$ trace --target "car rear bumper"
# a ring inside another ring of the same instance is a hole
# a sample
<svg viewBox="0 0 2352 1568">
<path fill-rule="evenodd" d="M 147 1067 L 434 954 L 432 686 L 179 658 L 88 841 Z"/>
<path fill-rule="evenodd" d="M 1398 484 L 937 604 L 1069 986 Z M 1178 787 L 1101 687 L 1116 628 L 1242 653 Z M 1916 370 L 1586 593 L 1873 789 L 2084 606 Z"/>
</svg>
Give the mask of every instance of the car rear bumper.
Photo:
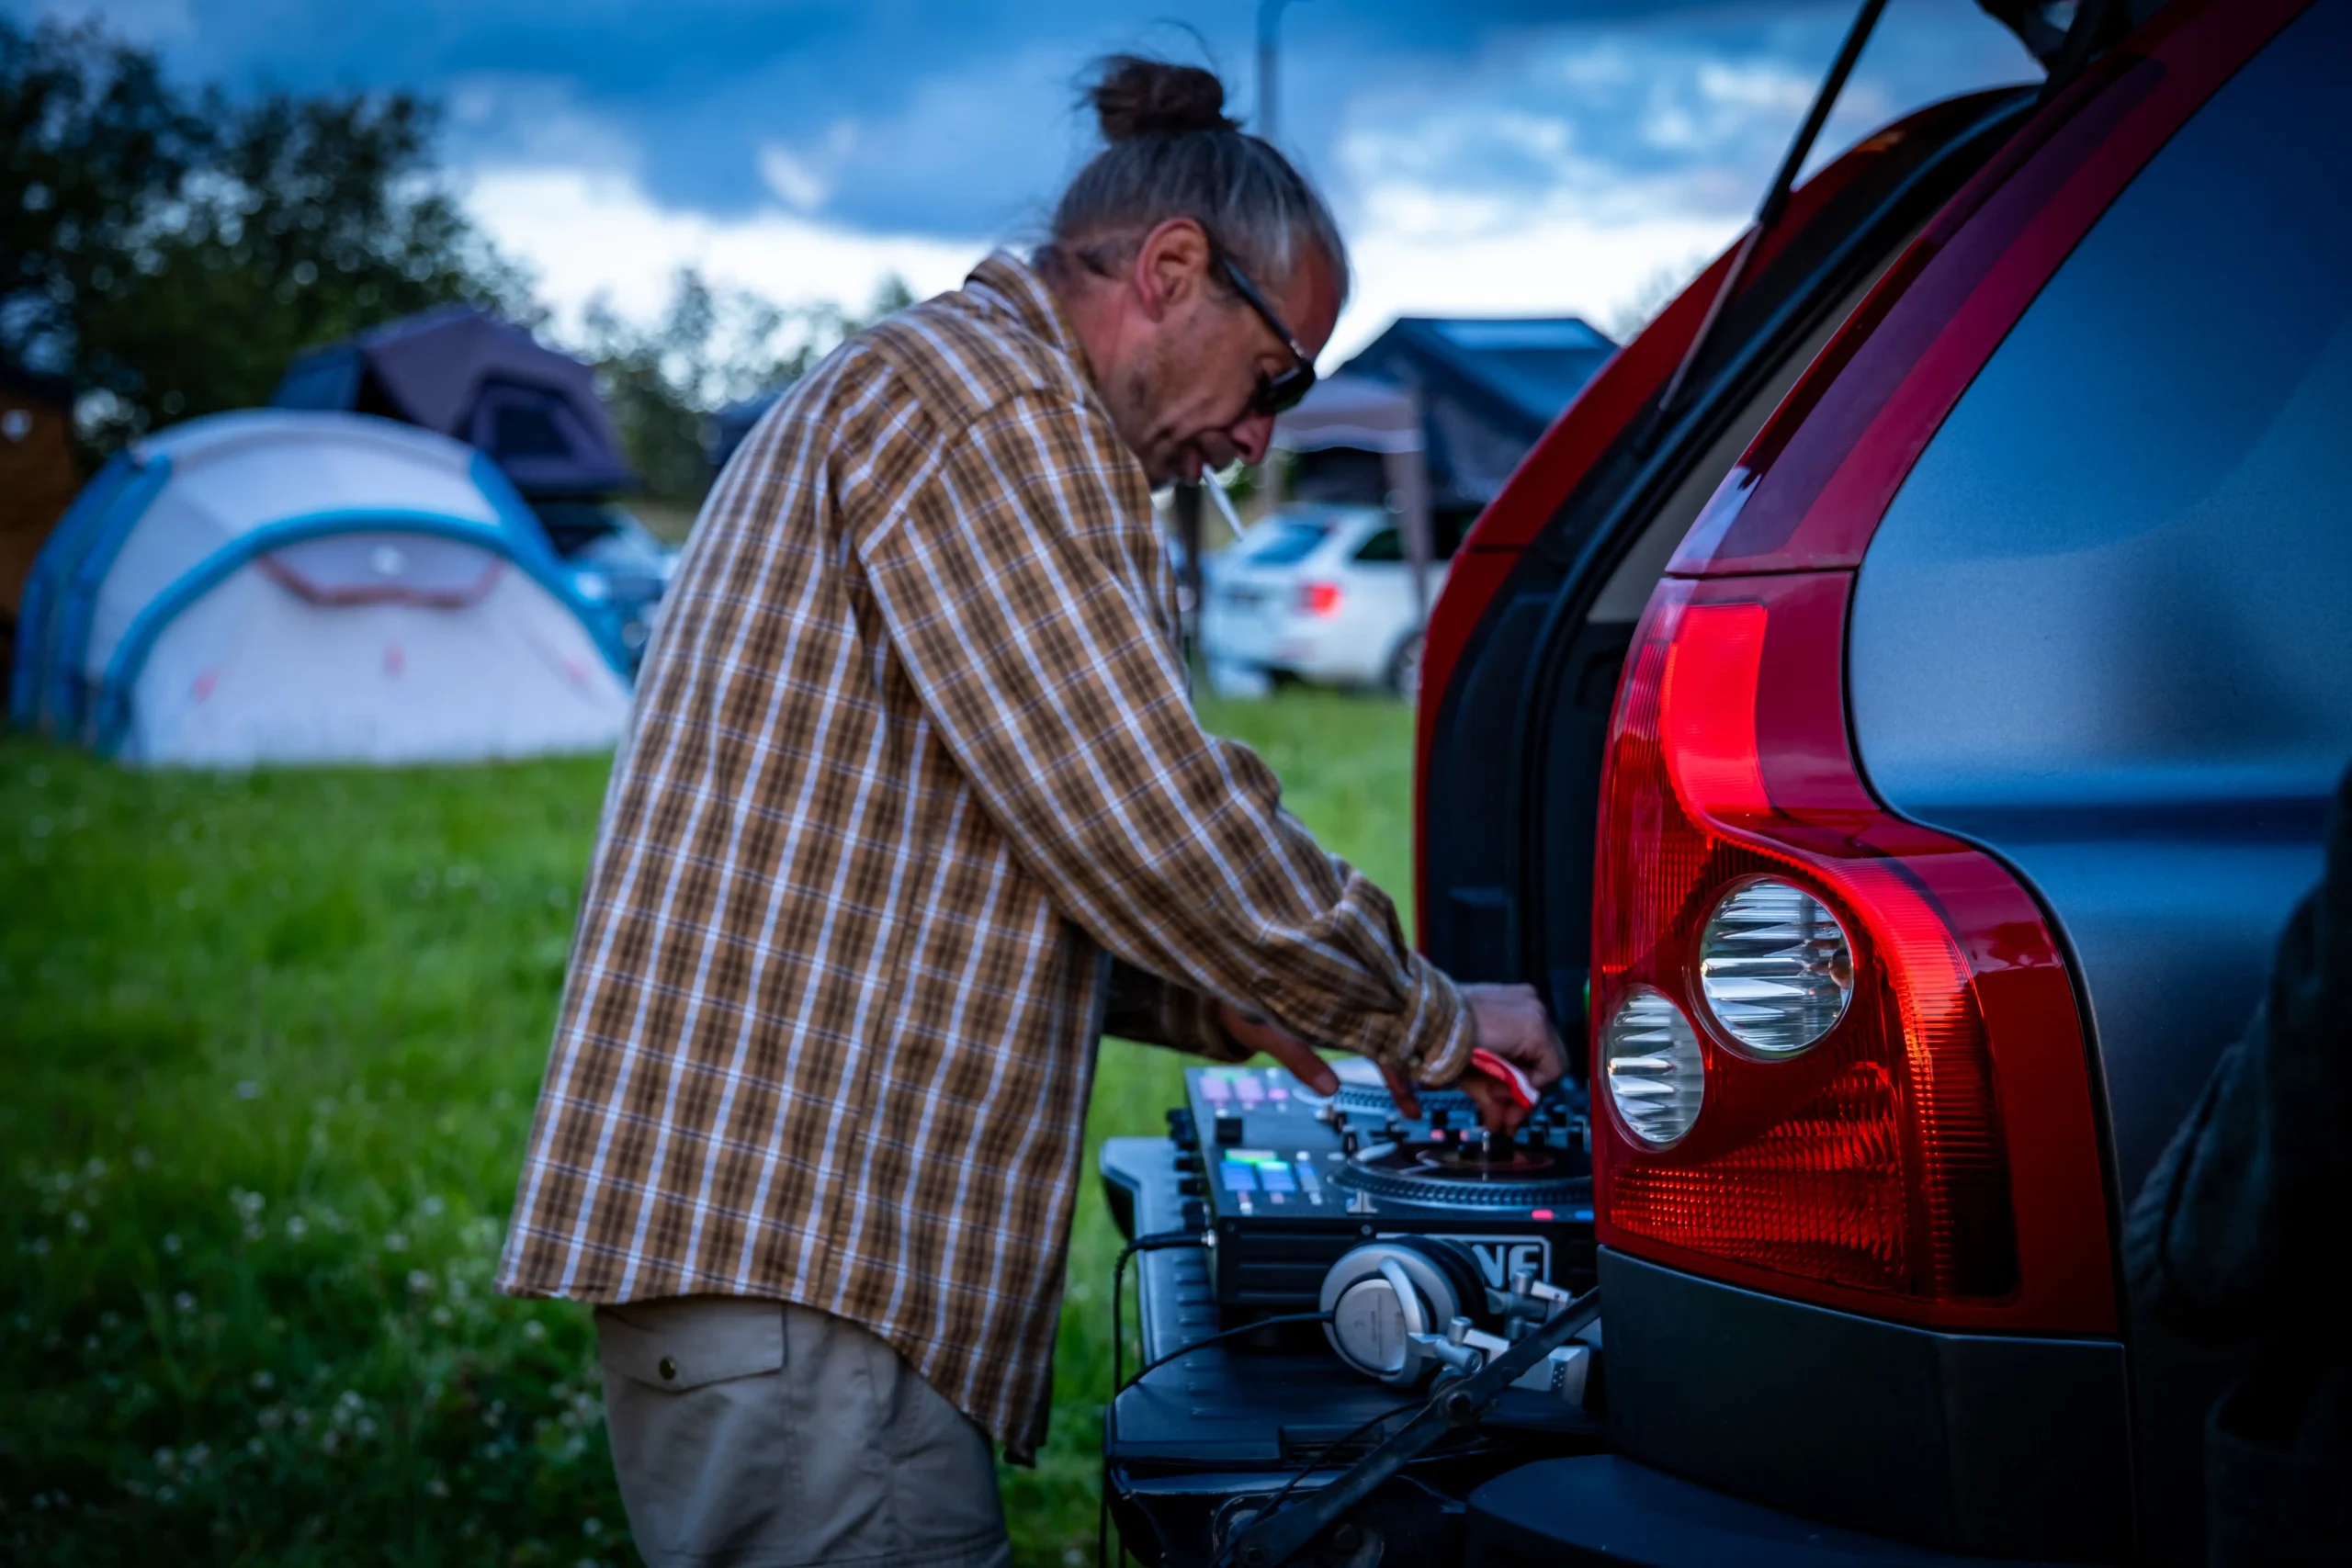
<svg viewBox="0 0 2352 1568">
<path fill-rule="evenodd" d="M 1803 1517 L 1949 1551 L 2078 1562 L 2122 1561 L 2133 1547 L 2130 1408 L 2124 1348 L 2119 1340 L 1939 1332 L 1833 1310 L 1721 1283 L 1603 1248 L 1599 1258 L 1608 1337 L 1605 1366 L 1612 1446 L 1629 1458 Z"/>
<path fill-rule="evenodd" d="M 1859 1568 L 1865 1564 L 1906 1568 L 2025 1568 L 2018 1559 L 1959 1555 L 1842 1529 L 1737 1499 L 1614 1454 L 1542 1461 L 1500 1476 L 1476 1490 L 1469 1498 L 1464 1562 L 1471 1568 L 1554 1568 L 1557 1565 L 1604 1564 L 1619 1568 Z"/>
</svg>

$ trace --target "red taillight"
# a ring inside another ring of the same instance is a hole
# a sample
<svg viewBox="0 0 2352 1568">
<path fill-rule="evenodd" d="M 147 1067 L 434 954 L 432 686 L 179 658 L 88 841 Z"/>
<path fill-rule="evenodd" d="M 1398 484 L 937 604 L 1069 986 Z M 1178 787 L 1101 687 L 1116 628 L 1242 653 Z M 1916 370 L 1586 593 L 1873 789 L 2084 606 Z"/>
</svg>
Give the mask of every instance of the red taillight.
<svg viewBox="0 0 2352 1568">
<path fill-rule="evenodd" d="M 1340 607 L 1341 593 L 1339 584 L 1327 582 L 1307 582 L 1298 585 L 1295 603 L 1299 613 L 1318 617 L 1335 615 Z"/>
<path fill-rule="evenodd" d="M 1594 1078 L 1600 1239 L 1621 1248 L 1773 1291 L 1926 1321 L 2098 1331 L 2114 1321 L 2107 1251 L 2076 1244 L 2106 1228 L 2085 1059 L 2070 984 L 2031 897 L 1989 856 L 1885 813 L 1862 784 L 1845 734 L 1841 662 L 1848 572 L 1662 582 L 1651 604 L 1617 700 L 1603 788 L 1594 924 Z M 1850 1000 L 1812 1043 L 1767 1052 L 1746 1044 L 1711 1009 L 1699 977 L 1702 931 L 1727 897 L 1765 880 L 1825 905 L 1850 947 Z M 1673 1002 L 1697 1034 L 1703 1095 L 1676 1102 L 1688 1132 L 1637 1139 L 1617 1109 L 1600 1042 L 1623 1007 L 1634 1077 L 1661 1073 L 1624 1092 L 1666 1096 L 1674 1068 L 1657 1052 L 1673 1021 L 1652 990 Z"/>
</svg>

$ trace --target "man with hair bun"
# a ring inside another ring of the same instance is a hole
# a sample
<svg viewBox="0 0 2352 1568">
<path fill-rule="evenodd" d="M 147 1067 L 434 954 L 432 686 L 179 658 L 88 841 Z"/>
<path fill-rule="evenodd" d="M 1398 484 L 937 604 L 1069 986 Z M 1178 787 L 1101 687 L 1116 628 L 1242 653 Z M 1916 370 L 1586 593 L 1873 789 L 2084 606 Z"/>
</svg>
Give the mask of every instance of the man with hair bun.
<svg viewBox="0 0 2352 1568">
<path fill-rule="evenodd" d="M 1010 1557 L 989 1445 L 1026 1464 L 1045 1437 L 1058 1307 L 1097 1041 L 1104 1030 L 1230 1061 L 1262 1049 L 1326 1093 L 1337 1083 L 1307 1042 L 1374 1058 L 1398 1089 L 1461 1083 L 1498 1127 L 1521 1114 L 1497 1082 L 1464 1070 L 1481 1045 L 1547 1085 L 1565 1070 L 1563 1048 L 1528 987 L 1456 986 L 1407 945 L 1390 899 L 1283 811 L 1275 776 L 1249 749 L 1202 733 L 1189 705 L 1171 573 L 1152 520 L 1152 487 L 1266 454 L 1275 416 L 1303 396 L 1348 291 L 1346 251 L 1327 206 L 1279 152 L 1224 115 L 1222 85 L 1206 71 L 1118 56 L 1089 92 L 1106 142 L 1070 183 L 1035 255 L 991 254 L 963 286 L 854 336 L 793 388 L 740 448 L 699 518 L 639 681 L 636 717 L 613 774 L 501 1273 L 505 1291 L 594 1302 L 613 1453 L 635 1540 L 650 1563 L 1003 1564 Z"/>
</svg>

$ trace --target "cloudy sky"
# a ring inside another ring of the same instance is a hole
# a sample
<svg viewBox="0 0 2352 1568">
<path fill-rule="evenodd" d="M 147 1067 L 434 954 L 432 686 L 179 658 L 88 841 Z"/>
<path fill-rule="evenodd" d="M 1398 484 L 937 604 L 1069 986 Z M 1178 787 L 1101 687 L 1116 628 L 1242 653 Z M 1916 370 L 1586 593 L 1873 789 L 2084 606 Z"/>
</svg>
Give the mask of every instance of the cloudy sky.
<svg viewBox="0 0 2352 1568">
<path fill-rule="evenodd" d="M 1109 50 L 1143 49 L 1213 64 L 1244 113 L 1255 103 L 1254 0 L 1027 0 L 1016 6 L 910 0 L 0 0 L 14 14 L 93 15 L 157 49 L 183 77 L 242 86 L 404 86 L 437 96 L 448 107 L 447 157 L 481 224 L 531 269 L 561 322 L 600 293 L 628 314 L 650 314 L 682 264 L 784 301 L 863 302 L 892 270 L 922 293 L 951 286 L 988 246 L 1033 238 L 1061 183 L 1087 152 L 1090 127 L 1071 107 L 1085 62 Z M 1607 324 L 1727 242 L 1753 206 L 1834 52 L 1853 7 L 1793 0 L 1449 0 L 1448 4 L 1296 0 L 1282 17 L 1281 141 L 1329 193 L 1355 249 L 1361 287 L 1334 346 L 1344 351 L 1398 313 L 1577 312 Z M 1956 92 L 2036 75 L 2018 43 L 1966 0 L 1894 0 L 1824 144 L 1840 147 L 1896 113 Z"/>
</svg>

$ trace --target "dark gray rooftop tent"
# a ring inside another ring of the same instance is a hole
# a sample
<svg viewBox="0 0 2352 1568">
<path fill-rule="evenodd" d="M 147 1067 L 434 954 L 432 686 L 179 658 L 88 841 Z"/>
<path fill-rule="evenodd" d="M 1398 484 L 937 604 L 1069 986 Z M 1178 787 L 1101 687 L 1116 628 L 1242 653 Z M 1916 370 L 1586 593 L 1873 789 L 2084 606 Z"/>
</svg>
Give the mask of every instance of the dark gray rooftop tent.
<svg viewBox="0 0 2352 1568">
<path fill-rule="evenodd" d="M 1441 553 L 1446 553 L 1528 451 L 1616 349 L 1612 341 L 1579 318 L 1460 319 L 1402 317 L 1337 370 L 1338 377 L 1374 378 L 1412 393 L 1421 412 L 1430 513 Z M 1352 499 L 1338 491 L 1351 484 L 1344 459 L 1302 462 L 1295 491 L 1303 499 Z M 1366 474 L 1352 481 L 1361 490 Z"/>
<path fill-rule="evenodd" d="M 453 436 L 487 454 L 527 499 L 593 496 L 631 487 L 636 481 L 597 392 L 592 366 L 546 347 L 523 329 L 469 307 L 457 306 L 410 317 L 300 355 L 290 366 L 271 400 L 276 407 L 360 412 L 392 418 Z"/>
</svg>

